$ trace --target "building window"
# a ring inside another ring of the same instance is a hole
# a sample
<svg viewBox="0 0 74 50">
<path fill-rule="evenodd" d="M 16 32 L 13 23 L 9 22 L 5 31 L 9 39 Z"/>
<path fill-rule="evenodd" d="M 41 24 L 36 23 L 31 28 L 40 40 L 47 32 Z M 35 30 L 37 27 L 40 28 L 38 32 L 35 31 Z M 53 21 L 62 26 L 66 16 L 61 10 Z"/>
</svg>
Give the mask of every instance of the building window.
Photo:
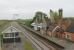
<svg viewBox="0 0 74 50">
<path fill-rule="evenodd" d="M 17 32 L 16 31 L 15 36 L 18 36 L 20 34 Z"/>
<path fill-rule="evenodd" d="M 3 34 L 6 36 L 4 37 L 10 37 L 10 34 L 8 33 Z"/>
<path fill-rule="evenodd" d="M 70 35 L 68 33 L 66 36 L 67 39 L 70 39 Z"/>
<path fill-rule="evenodd" d="M 10 33 L 10 37 L 14 37 L 14 33 Z"/>
</svg>

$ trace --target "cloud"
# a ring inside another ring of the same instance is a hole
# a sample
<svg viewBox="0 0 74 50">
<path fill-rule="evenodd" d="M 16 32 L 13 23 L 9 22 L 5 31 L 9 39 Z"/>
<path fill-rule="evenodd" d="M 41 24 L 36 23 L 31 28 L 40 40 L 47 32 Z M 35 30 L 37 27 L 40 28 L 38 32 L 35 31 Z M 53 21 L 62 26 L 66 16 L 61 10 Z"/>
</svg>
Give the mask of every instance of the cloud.
<svg viewBox="0 0 74 50">
<path fill-rule="evenodd" d="M 33 18 L 34 15 L 36 11 L 42 11 L 48 14 L 49 14 L 49 10 L 51 9 L 55 10 L 61 8 L 63 8 L 64 12 L 63 10 L 64 14 L 64 16 L 74 16 L 73 12 L 74 14 L 74 1 L 72 0 L 0 0 L 0 19 L 11 19 L 14 13 L 15 14 L 20 14 L 21 17 L 22 15 L 24 16 L 19 18 L 27 18 L 25 17 L 29 18 Z"/>
</svg>

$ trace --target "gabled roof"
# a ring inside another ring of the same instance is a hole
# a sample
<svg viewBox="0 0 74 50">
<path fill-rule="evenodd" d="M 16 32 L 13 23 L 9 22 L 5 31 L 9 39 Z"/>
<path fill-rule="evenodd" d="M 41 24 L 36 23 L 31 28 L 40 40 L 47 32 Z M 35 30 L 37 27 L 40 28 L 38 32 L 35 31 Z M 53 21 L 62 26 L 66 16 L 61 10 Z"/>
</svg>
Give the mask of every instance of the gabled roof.
<svg viewBox="0 0 74 50">
<path fill-rule="evenodd" d="M 57 32 L 62 33 L 65 31 L 61 28 L 63 27 L 57 26 L 53 29 L 52 33 L 53 32 Z"/>
<path fill-rule="evenodd" d="M 67 18 L 63 18 L 65 19 L 69 19 L 71 22 L 70 26 L 67 28 L 66 32 L 74 33 L 74 17 L 71 17 Z"/>
<path fill-rule="evenodd" d="M 73 21 L 69 27 L 68 26 L 67 32 L 74 33 L 74 23 Z"/>
<path fill-rule="evenodd" d="M 7 33 L 16 32 L 20 32 L 18 29 L 13 26 L 10 26 L 6 28 L 2 33 Z"/>
</svg>

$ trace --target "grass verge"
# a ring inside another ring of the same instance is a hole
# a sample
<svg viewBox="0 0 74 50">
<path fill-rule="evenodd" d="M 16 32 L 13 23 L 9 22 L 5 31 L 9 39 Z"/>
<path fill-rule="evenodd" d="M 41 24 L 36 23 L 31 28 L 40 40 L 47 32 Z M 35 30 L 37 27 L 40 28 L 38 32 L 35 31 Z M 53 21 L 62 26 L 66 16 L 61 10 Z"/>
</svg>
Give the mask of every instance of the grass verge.
<svg viewBox="0 0 74 50">
<path fill-rule="evenodd" d="M 34 48 L 33 48 L 31 43 L 30 42 L 26 40 L 24 44 L 24 46 L 25 50 L 34 50 Z"/>
</svg>

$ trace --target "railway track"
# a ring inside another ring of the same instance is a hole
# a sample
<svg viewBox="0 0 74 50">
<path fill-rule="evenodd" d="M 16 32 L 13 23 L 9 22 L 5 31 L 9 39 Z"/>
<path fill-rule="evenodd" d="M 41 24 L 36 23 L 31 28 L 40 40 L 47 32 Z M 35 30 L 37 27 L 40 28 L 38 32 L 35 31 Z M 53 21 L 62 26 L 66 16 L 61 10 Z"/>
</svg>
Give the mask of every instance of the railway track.
<svg viewBox="0 0 74 50">
<path fill-rule="evenodd" d="M 51 49 L 49 50 L 57 50 L 59 49 L 54 49 L 54 46 L 53 48 L 51 44 L 51 47 L 50 44 L 43 39 L 42 39 L 39 37 L 38 37 L 31 33 L 32 36 L 39 41 L 49 48 Z"/>
<path fill-rule="evenodd" d="M 33 40 L 30 36 L 26 35 L 27 36 L 23 35 L 34 45 L 37 49 L 38 50 L 44 50 L 41 46 L 36 43 L 37 42 Z"/>
<path fill-rule="evenodd" d="M 21 30 L 24 34 L 24 36 L 28 38 L 34 45 L 34 46 L 38 48 L 38 50 L 58 50 L 58 49 L 47 43 L 47 42 L 33 34 L 27 30 L 26 30 L 20 26 L 18 25 L 20 28 L 18 29 L 22 29 Z M 17 24 L 16 23 L 16 25 L 17 25 Z M 18 27 L 17 26 L 17 28 L 18 28 Z"/>
<path fill-rule="evenodd" d="M 47 42 L 47 41 L 36 34 L 33 34 L 35 33 L 28 30 L 24 27 L 20 26 L 17 22 L 11 22 L 11 24 L 10 22 L 8 26 L 11 25 L 19 30 L 19 33 L 20 31 L 23 35 L 20 37 L 24 37 L 25 40 L 25 36 L 27 40 L 28 39 L 33 45 L 35 49 L 36 50 L 60 50 L 58 49 L 51 44 Z M 19 46 L 19 48 L 20 48 L 20 47 Z M 21 48 L 22 48 L 22 47 L 21 46 Z M 16 48 L 15 47 L 15 49 L 16 49 Z M 14 50 L 14 49 L 13 48 L 13 50 Z"/>
<path fill-rule="evenodd" d="M 62 50 L 65 48 L 61 46 L 47 39 L 42 36 L 41 36 L 38 34 L 36 34 L 38 33 L 25 26 L 21 24 L 22 27 L 26 29 L 29 33 L 31 33 L 31 35 L 36 36 L 34 37 L 43 43 L 48 47 L 49 47 L 53 49 L 51 50 L 55 50 L 55 49 L 52 48 L 55 48 L 57 49 L 56 50 Z M 29 31 L 30 31 L 31 32 L 29 32 Z M 39 40 L 40 39 L 42 40 Z M 51 45 L 51 46 L 50 47 L 50 45 Z"/>
<path fill-rule="evenodd" d="M 34 43 L 34 45 L 37 49 L 38 50 L 50 50 L 50 48 L 49 48 L 40 41 L 39 41 L 36 39 L 31 35 L 29 35 L 31 34 L 27 32 L 24 28 L 22 29 L 20 28 L 26 38 L 30 40 L 32 43 L 33 45 Z M 17 26 L 17 28 L 18 28 L 18 27 Z"/>
<path fill-rule="evenodd" d="M 32 37 L 28 36 L 28 34 L 25 30 L 24 32 L 24 28 L 22 28 L 17 24 L 12 24 L 13 26 L 17 28 L 23 33 L 24 37 L 25 39 L 25 37 L 35 46 L 37 50 L 43 50 L 43 48 L 39 46 L 36 42 L 37 41 L 34 41 Z"/>
<path fill-rule="evenodd" d="M 42 39 L 38 37 L 33 34 L 30 33 L 32 32 L 29 32 L 35 39 L 39 41 L 47 47 L 50 49 L 48 50 L 56 50 L 56 49 L 48 44 Z"/>
</svg>

